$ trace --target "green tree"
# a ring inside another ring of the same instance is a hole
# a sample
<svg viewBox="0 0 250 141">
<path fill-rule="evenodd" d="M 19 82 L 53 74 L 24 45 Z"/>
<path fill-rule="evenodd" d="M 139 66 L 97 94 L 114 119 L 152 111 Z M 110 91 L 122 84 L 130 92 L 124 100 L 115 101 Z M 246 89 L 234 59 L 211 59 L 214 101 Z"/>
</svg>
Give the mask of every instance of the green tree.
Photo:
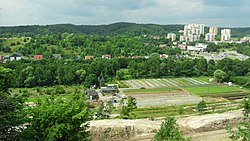
<svg viewBox="0 0 250 141">
<path fill-rule="evenodd" d="M 133 110 L 137 109 L 137 103 L 136 98 L 134 98 L 130 96 L 129 96 L 127 100 L 127 104 L 126 105 L 124 99 L 121 99 L 120 103 L 121 107 L 120 114 L 122 118 L 126 119 L 130 118 L 134 118 L 135 116 L 133 112 Z"/>
<path fill-rule="evenodd" d="M 78 70 L 77 69 L 76 73 L 75 73 L 78 78 L 79 83 L 83 84 L 82 83 L 84 82 L 86 75 L 86 71 L 82 69 Z"/>
<path fill-rule="evenodd" d="M 7 68 L 0 67 L 0 91 L 1 93 L 5 93 L 8 92 L 8 88 L 9 89 L 11 85 L 12 75 L 12 70 Z"/>
<path fill-rule="evenodd" d="M 204 100 L 202 100 L 202 101 L 198 103 L 197 107 L 197 111 L 201 113 L 202 114 L 205 110 L 205 109 L 207 106 Z"/>
<path fill-rule="evenodd" d="M 89 140 L 89 134 L 86 130 L 88 127 L 87 121 L 89 121 L 91 116 L 90 115 L 89 109 L 87 104 L 85 104 L 85 99 L 83 95 L 77 94 L 73 94 L 72 96 L 66 99 L 61 98 L 57 97 L 56 100 L 53 96 L 43 101 L 38 102 L 36 107 L 31 107 L 25 111 L 31 118 L 28 119 L 28 123 L 27 128 L 23 133 L 23 140 L 32 140 L 41 141 L 45 140 L 50 141 L 60 141 L 64 140 L 71 141 L 79 140 L 84 141 Z"/>
<path fill-rule="evenodd" d="M 154 137 L 154 141 L 188 141 L 191 139 L 187 138 L 189 139 L 184 138 L 184 137 L 183 133 L 179 130 L 178 124 L 177 126 L 176 121 L 174 118 L 167 118 L 164 120 L 166 121 L 161 124 L 161 128 L 157 132 Z"/>
<path fill-rule="evenodd" d="M 9 90 L 11 83 L 12 77 L 12 70 L 7 68 L 0 67 L 0 140 L 7 140 L 5 141 L 12 140 L 19 140 L 20 138 L 20 134 L 23 130 L 23 128 L 19 128 L 19 130 L 18 131 L 16 127 L 21 127 L 19 126 L 23 124 L 24 124 L 23 116 L 21 110 L 23 107 L 24 100 L 22 96 L 18 95 L 14 96 L 10 95 Z"/>
<path fill-rule="evenodd" d="M 113 105 L 111 101 L 110 101 L 106 103 L 102 102 L 96 107 L 95 111 L 95 115 L 97 119 L 105 119 L 109 118 L 113 108 Z"/>
<path fill-rule="evenodd" d="M 220 83 L 223 82 L 223 81 L 226 77 L 226 73 L 223 71 L 219 69 L 215 71 L 214 74 L 214 79 L 218 82 Z"/>
</svg>

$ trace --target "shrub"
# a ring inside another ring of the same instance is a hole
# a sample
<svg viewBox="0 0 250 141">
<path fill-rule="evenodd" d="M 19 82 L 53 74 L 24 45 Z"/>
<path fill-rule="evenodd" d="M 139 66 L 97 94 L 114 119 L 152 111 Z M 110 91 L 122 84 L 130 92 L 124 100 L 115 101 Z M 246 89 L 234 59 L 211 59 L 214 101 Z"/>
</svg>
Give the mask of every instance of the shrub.
<svg viewBox="0 0 250 141">
<path fill-rule="evenodd" d="M 162 123 L 161 126 L 160 130 L 156 133 L 154 137 L 154 141 L 188 141 L 191 139 L 187 138 L 189 139 L 184 138 L 184 137 L 183 133 L 179 130 L 179 128 L 176 123 L 176 120 L 173 118 L 167 118 L 166 117 L 165 122 Z"/>
</svg>

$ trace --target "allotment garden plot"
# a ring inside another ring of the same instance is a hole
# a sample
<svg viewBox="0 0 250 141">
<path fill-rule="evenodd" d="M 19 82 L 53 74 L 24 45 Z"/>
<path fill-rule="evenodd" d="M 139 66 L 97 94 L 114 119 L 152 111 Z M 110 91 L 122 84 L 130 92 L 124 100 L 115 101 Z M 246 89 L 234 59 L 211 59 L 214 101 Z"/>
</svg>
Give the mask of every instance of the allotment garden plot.
<svg viewBox="0 0 250 141">
<path fill-rule="evenodd" d="M 161 79 L 139 79 L 129 80 L 121 81 L 130 87 L 131 88 L 149 88 L 166 87 L 181 87 L 190 86 L 203 85 L 207 85 L 210 83 L 198 78 L 165 78 Z"/>
</svg>

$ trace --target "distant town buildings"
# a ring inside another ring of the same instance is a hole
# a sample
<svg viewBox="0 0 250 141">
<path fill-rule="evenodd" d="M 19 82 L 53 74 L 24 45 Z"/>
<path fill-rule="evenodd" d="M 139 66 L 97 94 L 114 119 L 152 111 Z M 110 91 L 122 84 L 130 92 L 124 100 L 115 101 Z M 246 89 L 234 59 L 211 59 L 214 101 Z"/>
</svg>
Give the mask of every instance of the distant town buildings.
<svg viewBox="0 0 250 141">
<path fill-rule="evenodd" d="M 205 36 L 205 40 L 208 41 L 215 41 L 215 38 L 216 34 L 212 33 L 207 33 Z"/>
<path fill-rule="evenodd" d="M 209 29 L 209 34 L 208 32 L 205 36 L 205 40 L 207 41 L 211 41 L 209 42 L 214 41 L 215 41 L 215 38 L 218 33 L 218 28 L 214 26 L 211 26 Z"/>
<path fill-rule="evenodd" d="M 167 35 L 167 39 L 171 39 L 171 41 L 175 41 L 176 39 L 176 34 L 172 33 L 168 33 Z"/>
<path fill-rule="evenodd" d="M 191 42 L 197 41 L 199 40 L 201 35 L 203 34 L 204 36 L 204 24 L 187 24 L 189 25 L 185 25 L 184 28 L 183 34 L 184 35 L 180 36 L 180 41 L 184 41 Z"/>
<path fill-rule="evenodd" d="M 250 37 L 243 37 L 241 40 L 241 42 L 250 42 Z"/>
<path fill-rule="evenodd" d="M 221 32 L 221 41 L 230 41 L 231 39 L 231 29 L 222 29 Z"/>
<path fill-rule="evenodd" d="M 217 35 L 218 33 L 218 28 L 214 26 L 211 26 L 209 29 L 209 33 Z"/>
</svg>

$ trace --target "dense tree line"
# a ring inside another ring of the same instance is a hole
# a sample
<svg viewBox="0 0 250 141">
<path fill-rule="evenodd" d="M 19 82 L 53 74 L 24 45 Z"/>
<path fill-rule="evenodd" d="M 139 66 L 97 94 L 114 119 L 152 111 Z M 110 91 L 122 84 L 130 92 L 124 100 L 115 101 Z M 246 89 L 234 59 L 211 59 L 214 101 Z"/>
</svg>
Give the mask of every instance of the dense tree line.
<svg viewBox="0 0 250 141">
<path fill-rule="evenodd" d="M 82 25 L 62 24 L 50 25 L 42 26 L 36 25 L 26 26 L 4 27 L 0 27 L 0 37 L 9 37 L 19 35 L 24 35 L 28 36 L 42 34 L 54 33 L 55 34 L 67 32 L 70 33 L 79 33 L 97 35 L 115 35 L 119 34 L 138 35 L 145 34 L 160 35 L 164 35 L 169 32 L 177 32 L 183 28 L 183 25 L 167 25 L 145 24 L 127 23 L 121 22 L 123 23 L 117 23 L 106 25 Z"/>
<path fill-rule="evenodd" d="M 62 54 L 66 58 L 76 58 L 77 54 L 83 57 L 87 55 L 92 55 L 95 57 L 100 57 L 104 54 L 108 54 L 114 57 L 123 56 L 127 57 L 136 56 L 146 56 L 152 53 L 156 52 L 162 54 L 174 55 L 182 51 L 178 48 L 162 48 L 158 46 L 161 44 L 166 44 L 171 45 L 171 42 L 165 38 L 157 39 L 148 38 L 132 37 L 124 35 L 107 36 L 91 35 L 63 33 L 61 34 L 36 35 L 31 38 L 32 39 L 26 38 L 22 39 L 24 43 L 22 46 L 16 47 L 15 52 L 19 52 L 26 56 L 32 56 L 35 54 L 43 54 L 47 58 L 52 58 L 52 54 Z"/>
<path fill-rule="evenodd" d="M 65 24 L 47 25 L 43 26 L 35 25 L 24 26 L 6 27 L 0 27 L 0 37 L 10 37 L 18 35 L 23 35 L 30 36 L 40 34 L 44 34 L 53 33 L 55 34 L 67 32 L 70 33 L 79 33 L 97 35 L 115 35 L 119 34 L 138 35 L 146 34 L 157 35 L 166 35 L 166 33 L 170 32 L 174 32 L 178 34 L 178 31 L 183 29 L 183 25 L 166 25 L 148 24 L 144 24 L 128 23 L 122 22 L 120 23 L 115 23 L 107 25 L 81 25 Z M 250 28 L 231 28 L 233 33 L 232 36 L 235 37 L 240 38 L 238 37 L 248 36 L 250 33 Z M 206 27 L 204 31 L 208 32 L 208 27 Z M 223 28 L 219 28 L 219 32 L 221 29 Z"/>
<path fill-rule="evenodd" d="M 79 84 L 83 84 L 87 87 L 94 85 L 98 85 L 101 83 L 97 80 L 104 79 L 105 83 L 109 81 L 116 78 L 121 79 L 127 79 L 122 75 L 130 75 L 126 78 L 157 78 L 169 76 L 173 76 L 178 77 L 185 76 L 189 77 L 196 76 L 212 76 L 215 70 L 219 69 L 223 70 L 226 74 L 225 80 L 227 81 L 231 80 L 235 76 L 242 76 L 246 75 L 249 71 L 250 65 L 250 59 L 243 61 L 228 59 L 224 59 L 217 62 L 211 60 L 207 62 L 205 59 L 188 59 L 184 58 L 178 59 L 174 58 L 160 59 L 159 54 L 153 53 L 149 59 L 142 58 L 134 59 L 130 58 L 108 59 L 80 60 L 53 60 L 47 59 L 34 61 L 30 60 L 13 61 L 5 64 L 1 64 L 2 66 L 10 68 L 14 70 L 14 81 L 12 85 L 15 87 L 29 87 L 49 85 L 63 84 L 68 85 Z M 125 74 L 122 70 L 126 70 Z"/>
</svg>

